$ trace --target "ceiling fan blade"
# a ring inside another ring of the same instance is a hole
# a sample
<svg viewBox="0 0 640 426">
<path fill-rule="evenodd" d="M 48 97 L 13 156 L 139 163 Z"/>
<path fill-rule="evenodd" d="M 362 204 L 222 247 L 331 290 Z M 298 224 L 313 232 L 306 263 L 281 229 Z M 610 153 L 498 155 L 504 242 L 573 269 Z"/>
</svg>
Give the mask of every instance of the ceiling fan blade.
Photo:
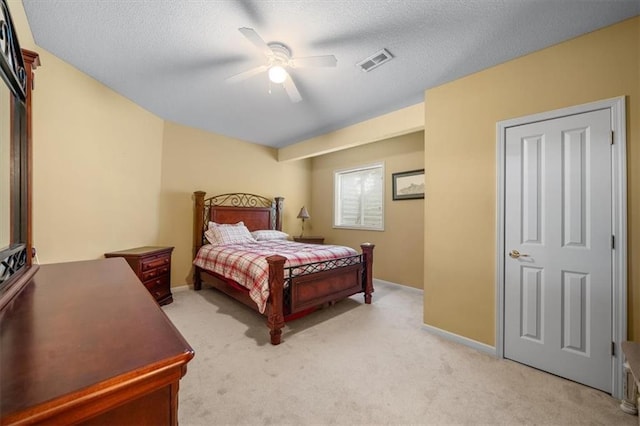
<svg viewBox="0 0 640 426">
<path fill-rule="evenodd" d="M 266 56 L 270 56 L 273 55 L 273 51 L 271 49 L 267 44 L 252 28 L 243 27 L 238 29 L 248 40 Z"/>
<path fill-rule="evenodd" d="M 292 58 L 290 61 L 291 66 L 296 67 L 335 67 L 337 64 L 337 58 L 333 55 L 325 55 L 323 56 L 317 56 L 297 58 Z"/>
<path fill-rule="evenodd" d="M 287 73 L 287 77 L 283 83 L 285 89 L 291 101 L 295 103 L 300 102 L 302 98 L 298 90 L 289 73 Z"/>
<path fill-rule="evenodd" d="M 258 67 L 236 74 L 224 80 L 228 83 L 233 83 L 244 80 L 260 73 L 268 70 L 269 66 L 267 65 L 263 65 Z"/>
</svg>

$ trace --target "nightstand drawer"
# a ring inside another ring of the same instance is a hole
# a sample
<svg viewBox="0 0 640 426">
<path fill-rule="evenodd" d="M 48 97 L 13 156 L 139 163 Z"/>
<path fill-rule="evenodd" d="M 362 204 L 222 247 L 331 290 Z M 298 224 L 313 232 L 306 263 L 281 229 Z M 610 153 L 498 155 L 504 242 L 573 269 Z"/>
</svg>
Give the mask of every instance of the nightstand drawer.
<svg viewBox="0 0 640 426">
<path fill-rule="evenodd" d="M 161 300 L 167 296 L 171 294 L 170 289 L 170 277 L 167 275 L 160 277 L 143 282 L 148 291 L 153 295 L 156 300 Z"/>
<path fill-rule="evenodd" d="M 142 272 L 141 277 L 141 281 L 146 281 L 169 273 L 169 267 L 168 265 L 166 266 L 162 266 L 158 268 Z"/>
<path fill-rule="evenodd" d="M 160 256 L 151 258 L 146 258 L 141 261 L 141 271 L 147 271 L 151 269 L 157 268 L 170 263 L 170 257 L 164 255 Z"/>
<path fill-rule="evenodd" d="M 295 236 L 293 237 L 294 241 L 307 244 L 324 244 L 324 237 L 320 236 Z"/>
<path fill-rule="evenodd" d="M 160 305 L 173 302 L 170 285 L 171 255 L 174 247 L 166 247 L 144 246 L 115 252 L 105 253 L 105 257 L 124 257 L 127 261 L 134 272 Z"/>
</svg>

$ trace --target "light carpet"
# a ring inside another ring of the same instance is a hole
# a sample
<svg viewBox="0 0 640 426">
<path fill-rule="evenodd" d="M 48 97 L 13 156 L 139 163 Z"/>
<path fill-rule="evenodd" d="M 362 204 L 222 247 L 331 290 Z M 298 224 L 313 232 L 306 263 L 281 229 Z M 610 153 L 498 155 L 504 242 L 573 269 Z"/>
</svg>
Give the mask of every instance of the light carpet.
<svg viewBox="0 0 640 426">
<path fill-rule="evenodd" d="M 257 425 L 358 424 L 362 425 L 411 424 L 473 424 L 636 425 L 639 418 L 624 413 L 618 408 L 619 402 L 607 394 L 508 360 L 500 359 L 429 333 L 422 325 L 423 307 L 423 291 L 377 281 L 372 305 L 365 305 L 361 294 L 286 325 L 281 346 L 271 346 L 264 317 L 213 289 L 175 291 L 173 303 L 162 308 L 194 349 L 196 354 L 180 384 L 179 405 L 179 421 L 182 426 L 199 425 Z"/>
</svg>

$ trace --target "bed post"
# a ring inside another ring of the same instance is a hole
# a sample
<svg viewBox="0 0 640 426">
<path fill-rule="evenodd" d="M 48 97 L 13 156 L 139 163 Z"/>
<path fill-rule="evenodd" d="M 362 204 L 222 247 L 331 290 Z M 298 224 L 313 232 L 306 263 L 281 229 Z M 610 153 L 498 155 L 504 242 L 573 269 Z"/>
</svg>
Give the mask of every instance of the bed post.
<svg viewBox="0 0 640 426">
<path fill-rule="evenodd" d="M 193 258 L 195 258 L 199 249 L 202 245 L 203 232 L 204 226 L 204 198 L 206 194 L 203 190 L 194 192 L 195 201 L 193 237 Z"/>
<path fill-rule="evenodd" d="M 267 323 L 270 330 L 271 340 L 271 345 L 277 345 L 281 343 L 281 338 L 282 328 L 284 327 L 283 302 L 284 274 L 284 265 L 286 258 L 279 255 L 274 255 L 266 258 L 269 266 L 269 297 L 267 305 L 268 313 L 268 319 Z"/>
<path fill-rule="evenodd" d="M 207 192 L 201 191 L 195 191 L 194 196 L 195 200 L 193 238 L 193 251 L 192 258 L 195 259 L 199 250 L 202 245 L 203 232 L 204 226 L 204 198 Z M 194 277 L 194 290 L 201 290 L 201 282 L 200 269 L 195 266 Z"/>
<path fill-rule="evenodd" d="M 284 198 L 285 197 L 275 197 L 276 209 L 276 226 L 275 230 L 282 231 L 283 216 Z"/>
<path fill-rule="evenodd" d="M 376 245 L 369 243 L 364 243 L 360 246 L 364 255 L 365 267 L 364 299 L 366 304 L 371 304 L 372 296 L 373 291 L 374 293 L 372 272 L 373 266 L 373 250 Z"/>
</svg>

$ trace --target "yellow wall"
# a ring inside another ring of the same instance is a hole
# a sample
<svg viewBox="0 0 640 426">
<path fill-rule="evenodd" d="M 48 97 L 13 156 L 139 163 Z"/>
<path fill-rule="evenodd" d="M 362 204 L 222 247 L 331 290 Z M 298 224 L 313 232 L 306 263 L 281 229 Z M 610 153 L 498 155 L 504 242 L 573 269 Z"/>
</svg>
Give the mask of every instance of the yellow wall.
<svg viewBox="0 0 640 426">
<path fill-rule="evenodd" d="M 381 279 L 418 288 L 423 288 L 424 226 L 424 200 L 414 200 L 392 201 L 392 173 L 424 168 L 424 132 L 421 131 L 341 151 L 312 158 L 311 187 L 312 200 L 309 209 L 311 217 L 308 230 L 305 226 L 305 233 L 311 235 L 324 235 L 327 243 L 351 246 L 360 251 L 359 245 L 364 242 L 376 243 L 374 254 L 374 277 Z M 385 192 L 384 231 L 373 231 L 338 229 L 332 228 L 333 214 L 333 174 L 335 170 L 374 163 L 383 160 L 385 169 Z"/>
<path fill-rule="evenodd" d="M 279 149 L 277 158 L 281 161 L 289 161 L 326 154 L 406 134 L 424 130 L 424 103 L 420 103 L 407 107 L 352 125 Z"/>
<path fill-rule="evenodd" d="M 172 265 L 172 283 L 178 286 L 190 281 L 192 249 L 193 192 L 197 190 L 207 191 L 208 196 L 231 192 L 247 192 L 269 197 L 285 196 L 284 206 L 283 231 L 293 234 L 298 228 L 299 222 L 296 216 L 301 206 L 310 203 L 310 160 L 281 163 L 277 161 L 277 150 L 179 125 L 166 121 L 163 146 L 161 198 L 159 214 L 161 218 L 159 243 L 175 246 Z"/>
<path fill-rule="evenodd" d="M 640 265 L 637 260 L 640 247 L 640 150 L 640 121 L 638 117 L 640 97 L 640 17 L 623 22 L 426 91 L 425 98 L 425 141 L 426 191 L 429 195 L 425 213 L 425 242 L 424 323 L 491 345 L 495 345 L 496 224 L 496 122 L 503 120 L 622 95 L 627 95 L 628 202 L 629 236 L 628 253 L 629 337 L 640 340 L 640 290 Z"/>
<path fill-rule="evenodd" d="M 35 45 L 20 1 L 10 0 L 9 5 L 22 47 L 38 51 L 43 66 L 36 70 L 33 110 L 34 123 L 33 154 L 33 219 L 34 243 L 41 263 L 98 258 L 105 252 L 155 242 L 159 225 L 159 204 L 163 121 L 39 47 Z"/>
</svg>

